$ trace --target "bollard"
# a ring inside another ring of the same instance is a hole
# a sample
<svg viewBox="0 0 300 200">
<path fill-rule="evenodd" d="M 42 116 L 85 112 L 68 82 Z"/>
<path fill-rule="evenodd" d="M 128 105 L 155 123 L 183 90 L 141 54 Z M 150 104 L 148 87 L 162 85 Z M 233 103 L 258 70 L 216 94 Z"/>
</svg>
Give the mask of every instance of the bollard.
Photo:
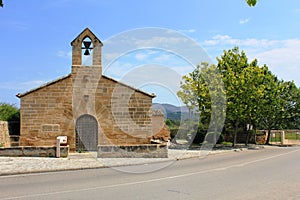
<svg viewBox="0 0 300 200">
<path fill-rule="evenodd" d="M 59 158 L 60 158 L 60 140 L 58 137 L 56 140 L 56 157 Z"/>
</svg>

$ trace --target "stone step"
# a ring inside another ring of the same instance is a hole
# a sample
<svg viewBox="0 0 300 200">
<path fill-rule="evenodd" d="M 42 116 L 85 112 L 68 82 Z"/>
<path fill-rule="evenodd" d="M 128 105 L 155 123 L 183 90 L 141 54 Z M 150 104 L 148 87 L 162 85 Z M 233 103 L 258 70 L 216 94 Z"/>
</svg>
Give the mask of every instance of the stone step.
<svg viewBox="0 0 300 200">
<path fill-rule="evenodd" d="M 15 147 L 19 146 L 19 142 L 20 136 L 16 135 L 10 135 L 10 145 L 11 147 Z"/>
<path fill-rule="evenodd" d="M 10 135 L 10 141 L 13 142 L 19 142 L 19 140 L 20 136 L 16 135 Z"/>
<path fill-rule="evenodd" d="M 11 147 L 15 147 L 19 146 L 19 142 L 11 142 L 10 146 L 11 144 Z"/>
</svg>

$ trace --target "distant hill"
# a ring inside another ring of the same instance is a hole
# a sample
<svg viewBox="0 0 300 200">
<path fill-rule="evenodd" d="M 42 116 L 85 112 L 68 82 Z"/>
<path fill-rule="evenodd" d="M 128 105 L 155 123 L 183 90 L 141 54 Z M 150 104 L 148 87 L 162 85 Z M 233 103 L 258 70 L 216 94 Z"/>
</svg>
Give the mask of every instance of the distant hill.
<svg viewBox="0 0 300 200">
<path fill-rule="evenodd" d="M 153 103 L 152 109 L 153 108 L 155 110 L 160 110 L 164 112 L 165 118 L 171 119 L 172 120 L 176 120 L 187 119 L 189 116 L 189 111 L 187 107 L 185 106 L 177 106 L 169 104 L 165 104 Z"/>
</svg>

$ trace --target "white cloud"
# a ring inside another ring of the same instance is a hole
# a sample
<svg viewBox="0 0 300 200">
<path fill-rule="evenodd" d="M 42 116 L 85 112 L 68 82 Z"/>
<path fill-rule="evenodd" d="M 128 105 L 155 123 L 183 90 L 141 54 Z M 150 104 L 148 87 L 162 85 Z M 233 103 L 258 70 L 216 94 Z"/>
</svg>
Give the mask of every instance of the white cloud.
<svg viewBox="0 0 300 200">
<path fill-rule="evenodd" d="M 184 29 L 182 30 L 178 30 L 179 32 L 186 33 L 194 33 L 197 31 L 194 29 Z"/>
<path fill-rule="evenodd" d="M 298 39 L 294 39 L 290 40 L 285 40 L 282 46 L 261 52 L 255 53 L 251 56 L 258 59 L 259 63 L 263 64 L 267 64 L 270 68 L 272 72 L 285 80 L 294 80 L 298 87 L 300 87 L 300 81 L 299 77 L 300 73 L 300 58 L 299 54 L 300 50 L 300 40 Z"/>
<path fill-rule="evenodd" d="M 225 35 L 216 35 L 209 40 L 205 40 L 203 43 L 204 46 L 226 45 L 237 46 L 244 46 L 256 48 L 268 48 L 276 46 L 281 45 L 285 42 L 284 41 L 276 40 L 260 39 L 252 38 L 240 39 L 232 38 L 231 36 Z"/>
<path fill-rule="evenodd" d="M 72 51 L 68 51 L 68 52 L 60 50 L 61 51 L 59 51 L 55 54 L 59 57 L 67 58 L 72 59 Z"/>
<path fill-rule="evenodd" d="M 103 55 L 106 53 L 110 54 L 119 52 L 119 55 L 123 55 L 138 50 L 151 50 L 168 52 L 173 54 L 180 55 L 180 57 L 195 65 L 202 61 L 211 62 L 210 58 L 207 55 L 199 45 L 199 43 L 193 39 L 186 36 L 178 31 L 174 31 L 169 29 L 153 28 L 143 28 L 129 31 L 123 33 L 112 37 L 106 41 L 104 41 L 103 51 Z M 154 57 L 153 55 L 142 61 L 147 61 L 151 60 L 154 61 Z M 112 60 L 103 59 L 104 66 Z M 167 61 L 161 64 L 175 65 Z M 191 29 L 190 32 L 194 32 Z M 154 64 L 160 64 L 159 62 Z"/>
<path fill-rule="evenodd" d="M 48 81 L 42 80 L 30 80 L 32 81 L 16 82 L 7 82 L 1 83 L 0 88 L 3 89 L 8 89 L 24 91 L 25 90 L 30 90 L 30 89 L 38 87 L 42 85 Z"/>
<path fill-rule="evenodd" d="M 26 22 L 20 21 L 10 20 L 8 21 L 0 21 L 0 26 L 3 28 L 14 29 L 18 31 L 22 31 L 27 30 L 30 28 L 30 24 L 29 24 Z"/>
<path fill-rule="evenodd" d="M 184 37 L 180 36 L 176 37 L 168 37 L 160 36 L 162 37 L 156 36 L 149 39 L 141 40 L 137 40 L 135 41 L 135 45 L 141 47 L 160 47 L 168 49 L 168 46 L 172 45 L 176 45 L 181 44 L 187 41 L 188 39 Z"/>
<path fill-rule="evenodd" d="M 300 13 L 300 8 L 298 8 L 296 9 L 295 10 L 296 13 Z"/>
<path fill-rule="evenodd" d="M 158 55 L 158 56 L 154 58 L 154 61 L 161 63 L 166 63 L 172 61 L 173 58 L 174 60 L 174 55 L 167 54 L 163 53 L 165 54 Z"/>
<path fill-rule="evenodd" d="M 103 68 L 103 74 L 107 75 L 115 79 L 119 79 L 125 75 L 129 71 L 135 67 L 132 63 L 128 63 L 117 60 L 116 60 L 105 68 Z"/>
<path fill-rule="evenodd" d="M 175 66 L 171 68 L 182 76 L 185 75 L 186 75 L 191 72 L 195 69 L 192 65 L 188 65 L 184 66 L 183 65 L 179 66 Z"/>
<path fill-rule="evenodd" d="M 135 58 L 138 60 L 145 60 L 148 56 L 148 54 L 143 53 L 139 53 L 135 55 Z"/>
<path fill-rule="evenodd" d="M 246 19 L 242 19 L 239 21 L 239 25 L 240 24 L 242 25 L 247 23 L 251 20 L 248 18 L 247 18 Z"/>
<path fill-rule="evenodd" d="M 271 71 L 279 77 L 287 81 L 294 80 L 298 87 L 300 86 L 300 81 L 299 77 L 300 71 L 300 58 L 299 54 L 300 50 L 300 39 L 273 40 L 267 39 L 263 39 L 251 38 L 241 39 L 233 38 L 227 35 L 215 35 L 211 40 L 207 40 L 203 42 L 203 46 L 205 46 L 206 50 L 212 54 L 219 57 L 224 49 L 230 49 L 237 45 L 240 49 L 245 51 L 250 61 L 254 59 L 258 59 L 260 65 L 264 64 L 268 65 Z"/>
</svg>

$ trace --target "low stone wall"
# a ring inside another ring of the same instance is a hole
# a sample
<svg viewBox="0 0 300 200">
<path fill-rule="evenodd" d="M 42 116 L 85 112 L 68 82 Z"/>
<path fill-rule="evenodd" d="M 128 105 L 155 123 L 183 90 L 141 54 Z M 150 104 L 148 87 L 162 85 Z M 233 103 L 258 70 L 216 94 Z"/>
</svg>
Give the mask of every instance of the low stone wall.
<svg viewBox="0 0 300 200">
<path fill-rule="evenodd" d="M 0 121 L 0 148 L 1 146 L 5 147 L 9 147 L 10 145 L 10 140 L 9 133 L 8 122 L 6 121 Z"/>
<path fill-rule="evenodd" d="M 18 144 L 18 138 L 20 134 L 20 122 L 18 121 L 0 121 L 0 147 L 9 147 L 14 145 L 17 146 Z"/>
<path fill-rule="evenodd" d="M 300 140 L 292 140 L 286 139 L 285 138 L 283 146 L 284 145 L 300 145 Z"/>
<path fill-rule="evenodd" d="M 40 147 L 24 146 L 20 146 L 18 147 L 6 147 L 8 148 L 1 147 L 0 150 L 0 156 L 19 157 L 23 156 L 26 157 L 56 157 L 56 148 L 55 146 L 45 147 Z M 60 149 L 60 156 L 63 157 L 68 157 L 69 151 L 69 146 L 61 146 Z"/>
<path fill-rule="evenodd" d="M 167 145 L 165 144 L 143 144 L 139 145 L 119 145 L 121 146 L 113 145 L 99 145 L 98 148 L 98 152 L 97 157 L 100 158 L 167 158 L 168 156 L 168 152 Z"/>
</svg>

